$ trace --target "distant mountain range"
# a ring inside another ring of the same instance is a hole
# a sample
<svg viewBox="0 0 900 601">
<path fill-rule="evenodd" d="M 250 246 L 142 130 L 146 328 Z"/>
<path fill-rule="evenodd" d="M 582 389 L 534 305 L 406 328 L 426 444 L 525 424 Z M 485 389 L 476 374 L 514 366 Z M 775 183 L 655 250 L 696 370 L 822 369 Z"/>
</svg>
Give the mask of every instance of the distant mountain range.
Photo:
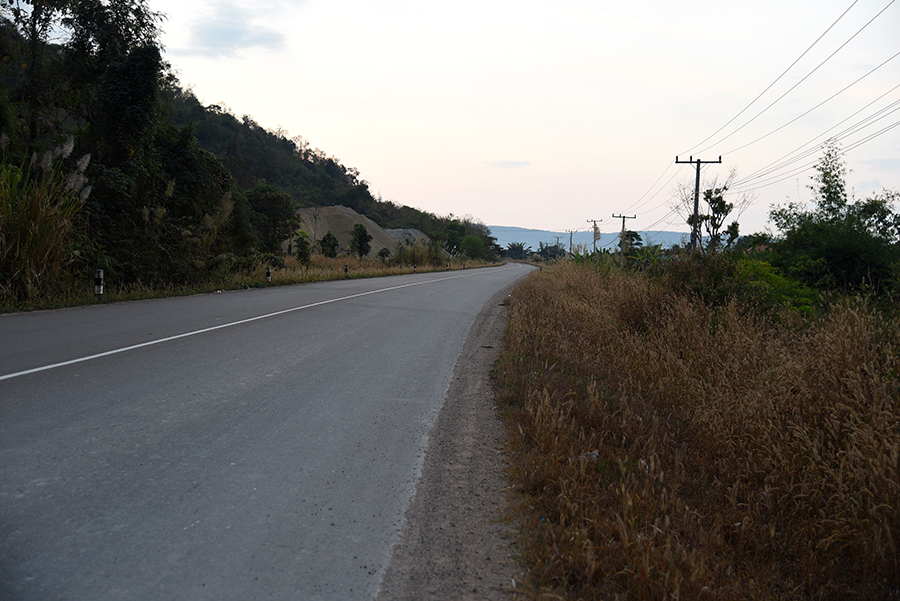
<svg viewBox="0 0 900 601">
<path fill-rule="evenodd" d="M 532 250 L 537 251 L 540 243 L 552 246 L 558 242 L 564 248 L 568 250 L 570 242 L 570 233 L 514 227 L 489 225 L 492 235 L 497 238 L 498 245 L 505 249 L 510 243 L 517 242 L 524 243 L 526 248 L 530 246 Z M 686 232 L 660 231 L 639 232 L 645 246 L 660 244 L 667 247 L 677 244 L 681 245 L 685 240 L 689 240 L 690 234 Z M 593 233 L 589 230 L 572 233 L 571 238 L 572 244 L 577 248 L 583 248 L 589 250 L 593 249 Z M 609 249 L 614 247 L 618 244 L 619 232 L 609 233 L 603 232 L 597 243 L 598 249 L 603 248 Z"/>
</svg>

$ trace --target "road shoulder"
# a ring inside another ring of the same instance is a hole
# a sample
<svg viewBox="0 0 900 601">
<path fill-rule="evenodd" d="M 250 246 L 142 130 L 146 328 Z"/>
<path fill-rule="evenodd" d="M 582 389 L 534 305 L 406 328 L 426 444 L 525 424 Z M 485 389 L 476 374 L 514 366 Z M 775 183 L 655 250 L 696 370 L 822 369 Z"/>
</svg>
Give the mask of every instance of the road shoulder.
<svg viewBox="0 0 900 601">
<path fill-rule="evenodd" d="M 416 493 L 407 510 L 403 532 L 393 549 L 377 600 L 412 601 L 453 599 L 471 601 L 511 599 L 513 583 L 521 580 L 521 570 L 510 555 L 514 531 L 506 519 L 506 466 L 503 452 L 505 435 L 497 413 L 489 375 L 499 352 L 505 326 L 505 307 L 501 304 L 509 292 L 509 288 L 492 298 L 477 316 L 454 370 L 447 397 L 430 434 L 429 443 Z"/>
</svg>

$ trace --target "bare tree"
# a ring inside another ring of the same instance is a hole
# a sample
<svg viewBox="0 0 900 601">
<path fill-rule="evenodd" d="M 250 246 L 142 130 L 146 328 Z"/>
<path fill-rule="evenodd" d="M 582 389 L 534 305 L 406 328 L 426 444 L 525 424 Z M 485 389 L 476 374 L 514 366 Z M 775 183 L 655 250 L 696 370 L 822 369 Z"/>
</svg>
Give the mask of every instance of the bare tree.
<svg viewBox="0 0 900 601">
<path fill-rule="evenodd" d="M 718 173 L 702 180 L 703 201 L 700 205 L 698 218 L 707 238 L 707 250 L 714 251 L 721 246 L 723 234 L 728 234 L 729 239 L 725 246 L 729 246 L 738 236 L 738 221 L 743 212 L 756 201 L 757 195 L 751 192 L 730 192 L 731 185 L 737 178 L 737 168 L 731 167 L 727 176 L 723 180 Z M 677 182 L 671 191 L 673 198 L 671 208 L 681 216 L 687 224 L 693 227 L 694 221 L 693 209 L 694 205 L 694 181 L 685 179 Z M 726 229 L 725 220 L 732 214 L 734 220 Z"/>
</svg>

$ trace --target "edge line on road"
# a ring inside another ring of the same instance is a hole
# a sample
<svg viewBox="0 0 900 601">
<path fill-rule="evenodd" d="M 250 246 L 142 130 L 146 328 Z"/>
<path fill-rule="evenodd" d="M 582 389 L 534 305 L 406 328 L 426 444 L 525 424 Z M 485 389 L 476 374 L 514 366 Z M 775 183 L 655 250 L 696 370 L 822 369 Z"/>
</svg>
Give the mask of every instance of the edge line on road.
<svg viewBox="0 0 900 601">
<path fill-rule="evenodd" d="M 457 275 L 388 287 L 317 302 L 244 319 L 158 339 L 73 359 L 0 376 L 1 381 L 50 370 L 139 349 L 201 334 L 248 323 L 306 309 L 375 294 L 394 290 L 466 277 L 482 275 L 486 272 L 475 272 L 466 274 Z"/>
</svg>

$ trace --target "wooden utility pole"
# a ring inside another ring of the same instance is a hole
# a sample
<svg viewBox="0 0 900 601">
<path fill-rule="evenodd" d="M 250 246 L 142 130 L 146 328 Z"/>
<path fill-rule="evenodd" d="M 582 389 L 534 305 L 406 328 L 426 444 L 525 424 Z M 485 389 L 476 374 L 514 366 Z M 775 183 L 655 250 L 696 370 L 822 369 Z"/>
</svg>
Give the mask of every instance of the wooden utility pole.
<svg viewBox="0 0 900 601">
<path fill-rule="evenodd" d="M 622 227 L 620 237 L 620 267 L 624 267 L 625 256 L 626 248 L 626 232 L 625 225 L 626 219 L 635 219 L 637 215 L 633 216 L 617 215 L 613 214 L 612 217 L 617 219 L 620 218 L 622 219 Z"/>
<path fill-rule="evenodd" d="M 556 243 L 555 247 L 551 247 L 548 243 L 545 248 L 548 254 L 548 259 L 555 258 L 555 254 L 560 248 L 560 240 L 563 236 L 556 235 L 551 236 L 556 239 Z M 553 248 L 554 257 L 549 254 L 551 253 L 550 248 Z"/>
<path fill-rule="evenodd" d="M 573 238 L 574 230 L 565 230 L 566 232 L 570 234 L 570 238 L 569 255 L 573 255 Z"/>
<path fill-rule="evenodd" d="M 700 177 L 701 164 L 713 164 L 722 163 L 722 158 L 720 154 L 718 161 L 701 161 L 700 159 L 694 160 L 692 155 L 688 161 L 680 161 L 676 155 L 676 164 L 696 164 L 696 175 L 694 199 L 694 205 L 692 222 L 691 243 L 692 249 L 696 250 L 700 239 L 700 226 L 698 214 L 699 210 L 699 199 Z"/>
<path fill-rule="evenodd" d="M 602 222 L 602 218 L 601 220 L 588 219 L 587 222 L 593 224 L 593 251 L 595 255 L 597 252 L 597 242 L 600 235 L 599 229 L 597 225 L 598 221 Z"/>
</svg>

